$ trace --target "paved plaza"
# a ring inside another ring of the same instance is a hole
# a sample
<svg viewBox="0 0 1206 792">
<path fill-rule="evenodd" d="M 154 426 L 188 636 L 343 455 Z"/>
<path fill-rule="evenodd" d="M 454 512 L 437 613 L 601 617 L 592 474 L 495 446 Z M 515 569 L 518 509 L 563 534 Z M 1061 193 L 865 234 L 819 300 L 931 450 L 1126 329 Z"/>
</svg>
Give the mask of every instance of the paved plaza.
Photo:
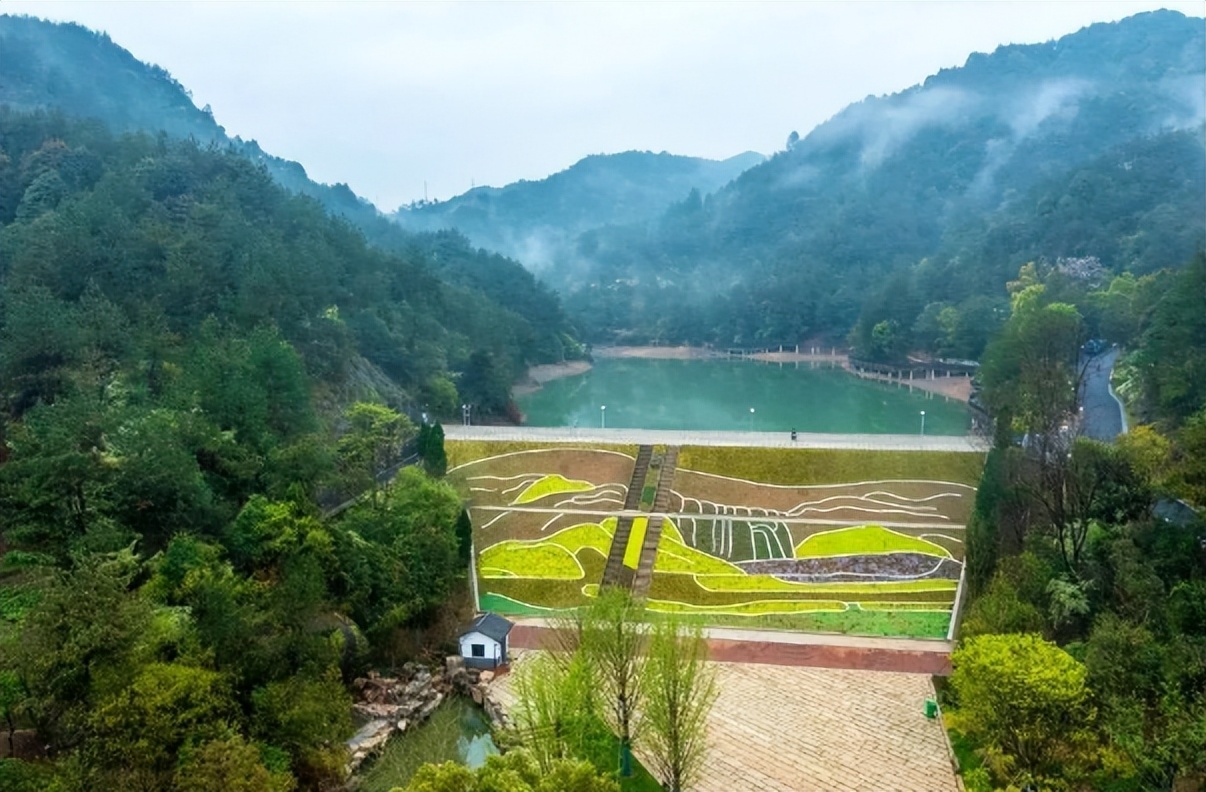
<svg viewBox="0 0 1206 792">
<path fill-rule="evenodd" d="M 709 751 L 703 779 L 691 792 L 954 792 L 958 789 L 941 721 L 924 717 L 925 700 L 934 694 L 928 674 L 799 667 L 752 663 L 717 663 L 719 695 L 709 718 Z M 506 675 L 494 685 L 500 701 L 509 704 L 511 675 Z"/>
<path fill-rule="evenodd" d="M 974 436 L 800 433 L 795 441 L 785 432 L 691 431 L 669 430 L 533 427 L 529 426 L 473 426 L 450 425 L 443 427 L 447 440 L 516 441 L 539 443 L 645 444 L 676 446 L 709 446 L 842 449 L 963 452 L 986 452 L 989 448 L 984 439 Z"/>
</svg>

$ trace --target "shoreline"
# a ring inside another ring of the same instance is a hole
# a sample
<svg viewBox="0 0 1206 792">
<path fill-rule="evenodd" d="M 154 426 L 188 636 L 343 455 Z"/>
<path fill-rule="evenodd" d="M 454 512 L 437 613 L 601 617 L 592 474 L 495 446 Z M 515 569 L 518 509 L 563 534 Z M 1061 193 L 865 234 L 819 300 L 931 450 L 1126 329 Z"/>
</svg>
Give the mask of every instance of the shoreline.
<svg viewBox="0 0 1206 792">
<path fill-rule="evenodd" d="M 962 376 L 906 380 L 871 373 L 854 371 L 850 366 L 847 353 L 835 351 L 818 353 L 787 351 L 767 351 L 738 356 L 719 352 L 712 348 L 681 345 L 677 346 L 603 346 L 592 349 L 592 356 L 599 358 L 635 359 L 696 360 L 716 359 L 723 360 L 748 360 L 767 364 L 830 363 L 857 377 L 924 391 L 965 403 L 969 402 L 971 391 L 971 378 Z M 529 395 L 538 391 L 546 383 L 553 380 L 582 374 L 594 368 L 590 361 L 576 360 L 553 364 L 543 364 L 530 367 L 525 377 L 512 386 L 513 396 Z"/>
</svg>

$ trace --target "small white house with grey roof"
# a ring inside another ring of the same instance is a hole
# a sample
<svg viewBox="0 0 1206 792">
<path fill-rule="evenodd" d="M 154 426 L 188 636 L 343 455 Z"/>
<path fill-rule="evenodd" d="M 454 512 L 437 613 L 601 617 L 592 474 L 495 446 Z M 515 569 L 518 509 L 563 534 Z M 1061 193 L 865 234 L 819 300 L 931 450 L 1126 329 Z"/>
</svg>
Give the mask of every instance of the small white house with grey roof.
<svg viewBox="0 0 1206 792">
<path fill-rule="evenodd" d="M 508 662 L 507 638 L 514 624 L 503 617 L 490 613 L 482 613 L 473 622 L 461 631 L 459 638 L 460 653 L 467 667 L 493 669 Z"/>
</svg>

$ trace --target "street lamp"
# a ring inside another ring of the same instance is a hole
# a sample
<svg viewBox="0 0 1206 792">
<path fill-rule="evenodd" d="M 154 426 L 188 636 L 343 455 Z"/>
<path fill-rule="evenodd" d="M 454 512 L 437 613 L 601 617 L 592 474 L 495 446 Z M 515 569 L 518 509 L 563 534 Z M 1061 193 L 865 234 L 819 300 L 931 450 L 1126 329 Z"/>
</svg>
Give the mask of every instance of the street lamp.
<svg viewBox="0 0 1206 792">
<path fill-rule="evenodd" d="M 753 430 L 753 424 L 755 411 L 754 407 L 749 408 L 750 420 L 750 426 L 749 426 L 751 433 Z"/>
<path fill-rule="evenodd" d="M 601 428 L 605 428 L 605 415 L 606 405 L 600 405 L 601 424 Z"/>
<path fill-rule="evenodd" d="M 924 410 L 920 411 L 921 421 L 921 425 L 920 434 L 924 436 L 925 422 L 925 416 L 926 414 Z"/>
<path fill-rule="evenodd" d="M 463 426 L 471 426 L 471 405 L 466 404 L 462 404 L 462 410 Z"/>
</svg>

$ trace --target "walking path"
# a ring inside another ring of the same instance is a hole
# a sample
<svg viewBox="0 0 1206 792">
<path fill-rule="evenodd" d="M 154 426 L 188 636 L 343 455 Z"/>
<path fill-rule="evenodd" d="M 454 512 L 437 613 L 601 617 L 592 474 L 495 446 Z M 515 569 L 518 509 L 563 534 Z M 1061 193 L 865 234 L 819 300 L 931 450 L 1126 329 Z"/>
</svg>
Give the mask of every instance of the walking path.
<svg viewBox="0 0 1206 792">
<path fill-rule="evenodd" d="M 668 430 L 577 428 L 510 426 L 467 426 L 449 425 L 444 427 L 446 440 L 519 441 L 555 443 L 634 444 L 792 448 L 815 448 L 912 451 L 987 452 L 989 446 L 982 438 L 973 436 L 902 435 L 874 434 L 819 434 L 801 433 L 794 442 L 787 432 L 690 431 Z"/>
<path fill-rule="evenodd" d="M 1082 429 L 1085 435 L 1094 439 L 1108 442 L 1113 440 L 1119 435 L 1127 432 L 1125 413 L 1123 406 L 1113 390 L 1110 383 L 1113 367 L 1119 355 L 1118 348 L 1112 348 L 1084 362 L 1085 370 L 1079 396 L 1082 413 Z"/>
</svg>

